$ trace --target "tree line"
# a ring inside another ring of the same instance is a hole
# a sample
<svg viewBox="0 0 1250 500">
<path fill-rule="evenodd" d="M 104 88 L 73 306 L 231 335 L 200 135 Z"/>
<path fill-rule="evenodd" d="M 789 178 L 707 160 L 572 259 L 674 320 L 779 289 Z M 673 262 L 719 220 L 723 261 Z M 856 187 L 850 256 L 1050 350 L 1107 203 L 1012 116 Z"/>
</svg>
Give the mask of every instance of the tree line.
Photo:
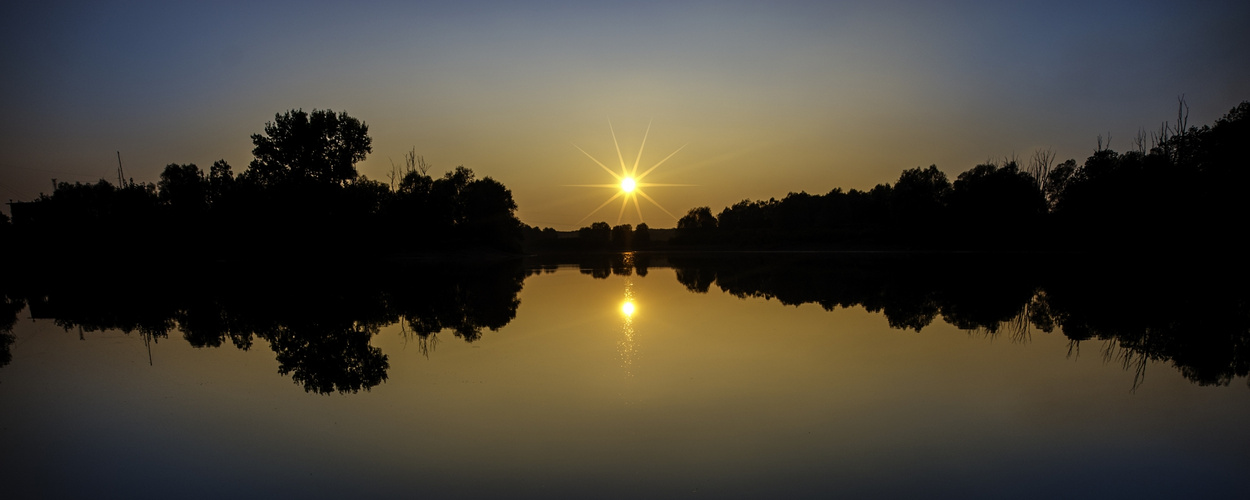
<svg viewBox="0 0 1250 500">
<path fill-rule="evenodd" d="M 541 229 L 527 225 L 522 228 L 526 250 L 533 252 L 609 252 L 652 249 L 653 245 L 652 229 L 644 222 L 634 226 L 628 224 L 610 225 L 606 222 L 600 221 L 579 229 L 573 233 L 572 238 L 562 238 L 560 232 L 550 227 Z"/>
<path fill-rule="evenodd" d="M 412 151 L 401 168 L 393 168 L 389 184 L 359 175 L 355 165 L 373 151 L 367 125 L 343 112 L 294 110 L 276 115 L 261 133 L 252 135 L 254 160 L 238 175 L 224 159 L 216 162 L 205 171 L 195 164 L 168 164 L 155 184 L 124 179 L 86 183 L 55 182 L 54 191 L 31 202 L 12 204 L 12 227 L 5 223 L 2 236 L 18 242 L 33 255 L 64 254 L 66 249 L 112 249 L 142 255 L 147 249 L 166 248 L 182 253 L 201 253 L 218 256 L 333 256 L 374 252 L 397 253 L 479 249 L 491 252 L 518 252 L 522 226 L 515 216 L 516 205 L 508 188 L 490 177 L 478 178 L 470 168 L 458 167 L 440 177 L 429 176 L 429 165 Z"/>
<path fill-rule="evenodd" d="M 227 161 L 216 161 L 206 172 L 195 164 L 169 164 L 155 184 L 122 179 L 92 183 L 55 183 L 55 191 L 32 202 L 12 203 L 13 223 L 0 216 L 0 240 L 33 256 L 74 256 L 87 246 L 97 253 L 110 250 L 148 258 L 171 253 L 234 257 L 309 257 L 461 251 L 515 252 L 530 251 L 611 251 L 676 246 L 722 248 L 1161 250 L 1229 248 L 1250 212 L 1250 196 L 1245 196 L 1250 160 L 1250 102 L 1243 102 L 1210 126 L 1190 127 L 1183 98 L 1175 121 L 1133 138 L 1133 150 L 1117 154 L 1106 137 L 1082 164 L 1072 159 L 1056 164 L 1053 152 L 1039 150 L 1026 163 L 1015 157 L 978 165 L 951 180 L 934 165 L 904 170 L 894 184 L 880 184 L 866 191 L 836 188 L 824 194 L 791 193 L 781 199 L 744 200 L 715 214 L 708 206 L 692 208 L 678 222 L 674 239 L 656 237 L 665 230 L 595 222 L 568 239 L 555 230 L 525 226 L 516 217 L 511 191 L 490 177 L 478 179 L 472 170 L 460 166 L 440 177 L 429 176 L 429 165 L 413 151 L 390 174 L 389 184 L 359 175 L 354 166 L 372 151 L 367 125 L 343 112 L 294 110 L 280 114 L 252 139 L 254 160 L 237 176 Z"/>
<path fill-rule="evenodd" d="M 1192 127 L 1187 125 L 1187 106 L 1181 98 L 1177 120 L 1152 133 L 1140 132 L 1133 142 L 1134 149 L 1120 154 L 1110 148 L 1110 138 L 1099 137 L 1097 150 L 1081 164 L 1071 159 L 1055 165 L 1053 152 L 1041 149 L 1025 164 L 1017 158 L 984 163 L 958 175 L 953 182 L 935 166 L 905 170 L 893 185 L 885 183 L 866 191 L 834 189 L 825 194 L 791 193 L 780 200 L 744 200 L 714 214 L 709 206 L 692 208 L 679 220 L 674 244 L 758 248 L 824 247 L 847 248 L 952 249 L 1050 249 L 1170 250 L 1228 248 L 1250 214 L 1250 197 L 1244 193 L 1250 179 L 1250 102 L 1243 102 L 1210 126 Z"/>
</svg>

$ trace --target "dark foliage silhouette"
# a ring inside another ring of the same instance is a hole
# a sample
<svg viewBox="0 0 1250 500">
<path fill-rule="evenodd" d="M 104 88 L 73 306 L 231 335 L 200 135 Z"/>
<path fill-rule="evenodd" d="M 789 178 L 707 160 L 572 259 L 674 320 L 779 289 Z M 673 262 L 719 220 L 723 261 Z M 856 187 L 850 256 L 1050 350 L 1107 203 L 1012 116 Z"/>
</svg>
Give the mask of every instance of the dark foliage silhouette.
<svg viewBox="0 0 1250 500">
<path fill-rule="evenodd" d="M 953 220 L 956 240 L 977 244 L 1006 243 L 1017 247 L 1036 235 L 1046 211 L 1046 201 L 1035 178 L 1020 170 L 1015 161 L 1007 161 L 1001 166 L 983 163 L 959 175 L 949 194 L 947 203 Z"/>
<path fill-rule="evenodd" d="M 649 226 L 645 223 L 640 223 L 634 230 L 632 234 L 632 239 L 630 242 L 629 248 L 633 248 L 643 250 L 650 248 L 651 244 L 651 234 Z"/>
<path fill-rule="evenodd" d="M 627 224 L 612 226 L 606 222 L 600 221 L 571 232 L 560 232 L 550 228 L 540 228 L 532 226 L 524 226 L 522 230 L 525 250 L 530 253 L 566 253 L 615 252 L 658 249 L 666 246 L 663 235 L 657 243 L 653 230 L 645 223 L 640 223 L 637 227 Z"/>
<path fill-rule="evenodd" d="M 311 114 L 298 109 L 274 116 L 276 120 L 265 124 L 264 134 L 252 134 L 254 159 L 245 174 L 246 180 L 264 186 L 272 186 L 284 183 L 315 183 L 341 185 L 357 179 L 355 164 L 363 160 L 372 149 L 367 125 L 343 112 L 337 114 L 329 110 L 313 110 Z"/>
<path fill-rule="evenodd" d="M 580 273 L 590 276 L 595 279 L 605 279 L 614 275 L 621 276 L 629 276 L 636 275 L 642 277 L 648 276 L 649 268 L 656 264 L 650 254 L 635 252 L 576 252 L 572 253 L 537 254 L 527 257 L 526 264 L 529 268 L 553 271 L 562 265 L 577 267 Z M 664 257 L 659 257 L 659 266 L 665 266 L 667 261 Z"/>
<path fill-rule="evenodd" d="M 383 275 L 358 270 L 299 266 L 216 265 L 207 267 L 167 268 L 164 280 L 152 281 L 143 275 L 99 269 L 54 275 L 19 275 L 0 311 L 14 314 L 28 301 L 32 317 L 53 319 L 59 326 L 82 335 L 107 329 L 142 335 L 146 341 L 160 342 L 179 330 L 187 342 L 196 347 L 219 347 L 228 343 L 242 350 L 250 349 L 260 340 L 275 352 L 279 373 L 290 376 L 310 393 L 353 393 L 384 383 L 389 365 L 386 355 L 369 343 L 382 327 L 399 323 L 403 332 L 427 347 L 445 330 L 469 342 L 479 339 L 485 330 L 498 330 L 515 318 L 525 271 L 517 260 L 474 264 L 402 265 Z"/>
<path fill-rule="evenodd" d="M 694 208 L 678 222 L 678 236 L 672 243 L 708 247 L 771 249 L 830 249 L 1007 250 L 1036 249 L 1095 251 L 1173 252 L 1235 251 L 1238 245 L 1236 228 L 1250 220 L 1250 199 L 1241 192 L 1250 179 L 1245 144 L 1250 143 L 1250 102 L 1243 102 L 1211 126 L 1188 127 L 1183 99 L 1175 124 L 1164 124 L 1149 143 L 1142 134 L 1137 150 L 1119 154 L 1100 138 L 1097 149 L 1080 165 L 1073 159 L 1054 165 L 1050 150 L 1036 151 L 1028 168 L 1022 168 L 1015 159 L 982 164 L 958 175 L 953 183 L 935 166 L 905 170 L 894 185 L 881 184 L 868 191 L 834 189 L 826 194 L 790 193 L 781 200 L 741 201 L 712 217 L 709 207 Z"/>
<path fill-rule="evenodd" d="M 718 222 L 708 206 L 691 208 L 687 213 L 679 219 L 677 225 L 680 243 L 693 244 L 710 243 L 715 236 Z"/>
<path fill-rule="evenodd" d="M 0 367 L 6 366 L 12 359 L 10 348 L 16 339 L 12 331 L 18 319 L 17 314 L 25 308 L 25 299 L 15 296 L 9 290 L 0 290 Z M 5 286 L 0 283 L 0 287 Z"/>
<path fill-rule="evenodd" d="M 57 184 L 54 192 L 33 202 L 12 204 L 15 221 L 13 239 L 26 259 L 45 260 L 73 257 L 86 241 L 94 245 L 92 254 L 112 259 L 119 257 L 180 260 L 189 256 L 244 259 L 320 260 L 381 254 L 395 255 L 472 250 L 515 253 L 520 250 L 521 225 L 515 216 L 516 205 L 509 190 L 491 177 L 477 179 L 472 170 L 460 166 L 440 179 L 430 179 L 426 164 L 413 154 L 396 187 L 358 175 L 354 166 L 372 150 L 367 125 L 344 113 L 296 110 L 276 115 L 262 134 L 252 135 L 255 160 L 238 176 L 224 160 L 215 162 L 206 173 L 195 164 L 169 164 L 156 185 L 130 182 L 116 186 L 104 180 L 95 183 Z M 157 248 L 170 249 L 168 253 L 152 252 Z"/>
<path fill-rule="evenodd" d="M 927 169 L 915 168 L 903 171 L 892 191 L 893 215 L 898 224 L 900 232 L 911 237 L 909 243 L 918 243 L 942 239 L 942 235 L 938 232 L 943 226 L 947 216 L 946 205 L 947 199 L 951 196 L 952 186 L 946 175 L 934 165 L 930 165 Z"/>
<path fill-rule="evenodd" d="M 1077 353 L 1084 342 L 1103 341 L 1102 352 L 1144 375 L 1145 360 L 1168 361 L 1190 380 L 1203 385 L 1226 385 L 1234 378 L 1250 374 L 1250 296 L 1231 285 L 1242 282 L 1250 273 L 1244 266 L 1230 267 L 1215 263 L 1178 269 L 1161 266 L 1144 273 L 1139 264 L 1094 259 L 1078 254 L 1049 256 L 1040 262 L 1037 254 L 894 254 L 790 255 L 750 253 L 670 256 L 678 280 L 691 292 L 707 293 L 713 285 L 737 297 L 775 299 L 788 306 L 814 302 L 825 309 L 860 307 L 883 314 L 891 327 L 919 332 L 939 317 L 958 328 L 994 336 L 1007 332 L 1014 340 L 1027 340 L 1033 331 L 1050 332 L 1061 328 Z"/>
</svg>

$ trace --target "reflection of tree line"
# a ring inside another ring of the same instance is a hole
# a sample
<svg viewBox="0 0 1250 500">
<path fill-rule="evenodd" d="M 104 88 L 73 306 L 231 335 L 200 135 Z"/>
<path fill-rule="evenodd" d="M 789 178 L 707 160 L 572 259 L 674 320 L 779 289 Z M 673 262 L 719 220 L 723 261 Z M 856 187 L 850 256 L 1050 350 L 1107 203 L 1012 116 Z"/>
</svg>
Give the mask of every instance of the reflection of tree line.
<svg viewBox="0 0 1250 500">
<path fill-rule="evenodd" d="M 560 265 L 575 264 L 582 273 L 597 279 L 613 276 L 647 276 L 650 267 L 673 267 L 680 283 L 694 293 L 706 293 L 713 285 L 735 296 L 774 299 L 788 305 L 815 303 L 826 309 L 858 307 L 882 313 L 892 327 L 919 331 L 939 318 L 961 329 L 1025 340 L 1032 331 L 1063 331 L 1075 353 L 1090 340 L 1102 340 L 1102 355 L 1142 370 L 1146 359 L 1169 362 L 1198 384 L 1225 384 L 1250 372 L 1250 291 L 1213 282 L 1242 283 L 1248 272 L 1209 264 L 1169 272 L 1152 266 L 1120 266 L 1086 262 L 1079 256 L 994 256 L 990 254 L 656 254 L 636 253 L 534 257 L 529 272 L 551 272 Z M 0 366 L 8 363 L 17 313 L 28 304 L 33 317 L 54 319 L 61 327 L 87 332 L 115 329 L 158 342 L 176 328 L 193 347 L 217 347 L 228 343 L 247 351 L 259 337 L 274 350 L 281 371 L 312 392 L 355 392 L 384 382 L 388 367 L 387 356 L 368 343 L 381 327 L 397 323 L 424 351 L 446 330 L 469 343 L 508 324 L 516 315 L 526 267 L 516 262 L 415 265 L 385 273 L 301 269 L 180 272 L 175 279 L 152 281 L 146 276 L 109 273 L 0 281 Z"/>
<path fill-rule="evenodd" d="M 775 299 L 786 305 L 815 303 L 826 309 L 858 307 L 883 314 L 892 327 L 919 331 L 939 317 L 958 328 L 993 335 L 1005 333 L 1024 340 L 1034 328 L 1046 333 L 1060 327 L 1076 353 L 1086 340 L 1103 340 L 1103 356 L 1117 358 L 1127 366 L 1143 370 L 1146 359 L 1171 362 L 1190 380 L 1203 385 L 1223 385 L 1250 372 L 1250 294 L 1212 283 L 1211 275 L 1224 275 L 1231 284 L 1246 273 L 1213 266 L 1172 272 L 1138 266 L 1111 266 L 1081 261 L 1079 257 L 1049 257 L 1051 262 L 1040 264 L 1031 256 L 875 254 L 848 254 L 835 257 L 794 254 L 740 254 L 715 257 L 671 256 L 668 260 L 681 283 L 692 292 L 706 293 L 713 284 L 734 296 Z"/>
<path fill-rule="evenodd" d="M 33 317 L 54 319 L 59 326 L 86 332 L 113 330 L 139 334 L 152 341 L 167 338 L 171 330 L 180 329 L 185 339 L 195 347 L 218 347 L 228 342 L 241 350 L 249 350 L 257 337 L 267 342 L 276 355 L 280 373 L 289 375 L 309 392 L 329 393 L 365 391 L 387 379 L 388 357 L 369 342 L 381 327 L 397 323 L 425 350 L 445 330 L 470 343 L 480 338 L 484 329 L 499 330 L 515 317 L 525 273 L 518 261 L 466 265 L 411 266 L 386 273 L 350 271 L 331 272 L 309 269 L 253 269 L 183 274 L 177 278 L 153 282 L 138 276 L 100 275 L 31 280 L 32 285 L 6 289 L 1 326 L 8 333 L 22 307 L 28 303 Z M 6 342 L 1 351 L 7 364 L 9 354 Z"/>
<path fill-rule="evenodd" d="M 1216 259 L 1179 268 L 1154 262 L 1103 262 L 1081 254 L 821 253 L 718 253 L 658 254 L 636 253 L 567 255 L 537 258 L 533 265 L 553 270 L 560 264 L 577 264 L 581 273 L 597 278 L 648 274 L 648 267 L 673 267 L 678 281 L 693 293 L 707 293 L 713 285 L 740 298 L 753 297 L 775 299 L 788 306 L 814 302 L 825 309 L 862 307 L 869 311 L 882 313 L 891 327 L 919 331 L 939 318 L 958 328 L 991 336 L 1007 334 L 1014 340 L 1026 341 L 1034 330 L 1051 333 L 1058 327 L 1070 341 L 1070 350 L 1076 354 L 1087 341 L 1103 341 L 1101 355 L 1108 360 L 1117 360 L 1142 375 L 1147 360 L 1171 362 L 1189 379 L 1203 385 L 1226 385 L 1235 377 L 1250 374 L 1250 293 L 1240 286 L 1249 273 L 1241 263 L 1226 265 Z"/>
<path fill-rule="evenodd" d="M 667 267 L 667 257 L 662 254 L 655 255 L 641 252 L 618 253 L 543 254 L 530 255 L 526 261 L 528 267 L 538 272 L 555 272 L 561 265 L 576 266 L 581 274 L 589 275 L 595 279 L 605 279 L 613 275 L 624 276 L 636 275 L 640 277 L 646 277 L 650 267 Z"/>
</svg>

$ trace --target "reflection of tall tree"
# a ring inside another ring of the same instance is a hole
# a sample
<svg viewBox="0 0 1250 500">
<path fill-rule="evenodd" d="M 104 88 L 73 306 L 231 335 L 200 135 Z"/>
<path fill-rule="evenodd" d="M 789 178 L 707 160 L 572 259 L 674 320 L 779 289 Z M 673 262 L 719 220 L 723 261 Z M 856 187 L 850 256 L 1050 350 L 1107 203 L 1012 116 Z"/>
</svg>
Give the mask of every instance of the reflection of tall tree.
<svg viewBox="0 0 1250 500">
<path fill-rule="evenodd" d="M 1004 331 L 1016 339 L 1027 339 L 1031 329 L 1049 332 L 1059 327 L 1072 340 L 1075 353 L 1084 340 L 1106 340 L 1104 356 L 1124 363 L 1126 368 L 1144 370 L 1144 360 L 1169 361 L 1186 377 L 1198 383 L 1223 385 L 1250 372 L 1250 297 L 1244 292 L 1232 293 L 1210 282 L 1210 276 L 1224 276 L 1233 284 L 1246 274 L 1244 269 L 1210 265 L 1205 268 L 1171 272 L 1142 273 L 1140 266 L 1088 261 L 1088 256 L 1052 256 L 1041 264 L 1035 256 L 971 254 L 900 255 L 846 254 L 836 257 L 775 254 L 747 254 L 728 257 L 672 257 L 678 280 L 693 292 L 705 292 L 714 284 L 733 296 L 776 299 L 787 306 L 813 302 L 828 310 L 838 307 L 860 307 L 884 314 L 892 327 L 919 331 L 940 315 L 947 322 L 962 329 L 996 335 Z"/>
<path fill-rule="evenodd" d="M 340 325 L 310 322 L 302 324 L 282 326 L 263 335 L 270 343 L 279 363 L 279 373 L 289 375 L 307 391 L 328 394 L 333 392 L 352 393 L 375 386 L 386 380 L 389 364 L 386 356 L 377 348 L 370 345 L 369 341 L 377 329 L 361 328 L 355 325 Z"/>
<path fill-rule="evenodd" d="M 521 289 L 525 275 L 519 265 L 513 262 L 503 262 L 492 265 L 441 266 L 413 276 L 421 281 L 414 283 L 406 283 L 392 294 L 396 303 L 395 312 L 403 317 L 413 332 L 424 338 L 449 328 L 457 336 L 471 343 L 481 337 L 482 329 L 499 330 L 514 318 L 520 302 L 517 296 Z"/>
<path fill-rule="evenodd" d="M 10 349 L 11 345 L 15 342 L 16 338 L 8 329 L 4 331 L 0 331 L 0 367 L 5 366 L 11 362 L 12 356 Z"/>
<path fill-rule="evenodd" d="M 8 294 L 0 290 L 0 367 L 6 366 L 11 360 L 11 355 L 10 348 L 16 339 L 12 332 L 12 330 L 17 321 L 17 316 L 20 311 L 25 308 L 25 303 L 24 299 L 12 297 Z"/>
<path fill-rule="evenodd" d="M 179 311 L 175 318 L 184 335 L 184 339 L 194 347 L 220 347 L 227 338 L 242 351 L 250 349 L 253 339 L 253 332 L 244 325 L 240 325 L 237 320 L 231 322 L 231 316 L 217 300 L 204 300 L 191 304 Z"/>
<path fill-rule="evenodd" d="M 308 267 L 221 267 L 198 271 L 194 268 L 167 269 L 167 280 L 157 283 L 127 273 L 84 273 L 28 280 L 36 285 L 21 287 L 24 296 L 31 297 L 32 316 L 53 319 L 61 326 L 90 332 L 106 329 L 139 332 L 146 339 L 165 337 L 176 324 L 193 347 L 218 347 L 229 341 L 240 349 L 249 350 L 258 336 L 275 352 L 281 374 L 289 375 L 311 393 L 354 392 L 368 389 L 386 380 L 387 356 L 369 342 L 383 326 L 403 321 L 424 339 L 447 328 L 468 342 L 480 338 L 483 329 L 498 330 L 514 319 L 525 274 L 519 262 L 505 261 L 492 264 L 465 264 L 411 265 L 386 276 L 349 270 L 333 271 Z"/>
</svg>

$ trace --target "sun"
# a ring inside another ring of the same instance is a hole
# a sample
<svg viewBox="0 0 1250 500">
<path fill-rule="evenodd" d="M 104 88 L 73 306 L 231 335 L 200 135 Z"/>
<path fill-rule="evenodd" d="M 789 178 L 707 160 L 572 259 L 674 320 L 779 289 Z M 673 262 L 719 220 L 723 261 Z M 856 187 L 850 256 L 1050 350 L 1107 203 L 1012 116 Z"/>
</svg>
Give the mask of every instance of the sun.
<svg viewBox="0 0 1250 500">
<path fill-rule="evenodd" d="M 620 164 L 620 173 L 615 172 L 581 148 L 574 145 L 581 152 L 614 177 L 617 182 L 612 184 L 576 185 L 580 187 L 612 188 L 617 190 L 616 194 L 578 221 L 578 225 L 619 198 L 623 198 L 617 219 L 618 225 L 632 201 L 640 223 L 644 220 L 638 197 L 643 198 L 658 208 L 674 220 L 679 219 L 666 209 L 644 191 L 643 188 L 659 187 L 692 186 L 688 184 L 668 184 L 644 183 L 643 179 L 683 149 L 684 145 L 644 171 L 640 175 L 638 172 L 641 158 L 649 132 L 650 123 L 645 131 L 642 143 L 632 167 L 628 166 L 622 155 L 614 130 L 609 122 L 610 129 Z"/>
</svg>

